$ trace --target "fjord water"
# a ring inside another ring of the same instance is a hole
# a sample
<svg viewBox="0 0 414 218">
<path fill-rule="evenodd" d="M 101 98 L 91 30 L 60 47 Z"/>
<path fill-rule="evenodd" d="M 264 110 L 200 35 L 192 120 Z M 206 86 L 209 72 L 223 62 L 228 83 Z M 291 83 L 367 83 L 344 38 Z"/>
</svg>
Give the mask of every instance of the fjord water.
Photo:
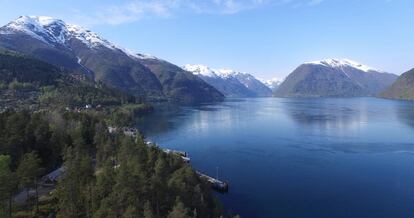
<svg viewBox="0 0 414 218">
<path fill-rule="evenodd" d="M 226 195 L 218 195 L 227 210 L 239 214 L 243 217 L 313 217 L 318 218 L 365 217 L 414 217 L 414 103 L 371 98 L 337 98 L 303 99 L 254 98 L 250 99 L 230 99 L 218 104 L 193 107 L 161 106 L 153 115 L 137 121 L 137 125 L 150 140 L 157 142 L 160 146 L 187 151 L 191 158 L 191 164 L 197 169 L 215 176 L 217 166 L 219 170 L 219 178 L 230 182 L 230 192 Z"/>
</svg>

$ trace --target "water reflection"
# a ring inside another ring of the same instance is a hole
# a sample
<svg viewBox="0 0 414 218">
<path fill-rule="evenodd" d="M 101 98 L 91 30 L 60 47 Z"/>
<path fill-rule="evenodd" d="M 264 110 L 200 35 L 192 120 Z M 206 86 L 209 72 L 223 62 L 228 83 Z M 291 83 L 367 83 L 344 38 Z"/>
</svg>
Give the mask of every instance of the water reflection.
<svg viewBox="0 0 414 218">
<path fill-rule="evenodd" d="M 365 124 L 368 120 L 369 113 L 375 113 L 375 111 L 369 111 L 365 101 L 361 99 L 338 99 L 321 98 L 317 99 L 287 99 L 281 102 L 284 104 L 284 112 L 290 116 L 293 121 L 301 125 L 315 127 L 319 129 L 332 129 L 343 130 L 355 128 L 359 128 L 360 126 Z"/>
<path fill-rule="evenodd" d="M 254 113 L 258 113 L 260 109 L 254 105 L 250 107 L 246 107 L 246 101 L 253 101 L 253 99 L 227 99 L 225 102 L 209 104 L 189 106 L 184 106 L 173 104 L 163 104 L 155 105 L 155 112 L 140 119 L 136 120 L 136 125 L 146 136 L 158 135 L 179 129 L 180 127 L 185 126 L 185 131 L 189 133 L 193 132 L 207 132 L 214 125 L 219 124 L 223 131 L 229 130 L 228 131 L 240 125 L 240 120 L 254 119 Z"/>
<path fill-rule="evenodd" d="M 154 105 L 155 109 L 153 113 L 141 118 L 136 120 L 136 127 L 142 131 L 146 136 L 152 135 L 156 135 L 164 133 L 169 131 L 175 129 L 184 124 L 183 122 L 173 122 L 172 117 L 177 119 L 181 117 L 182 119 L 186 119 L 188 116 L 189 110 L 186 110 L 182 107 L 178 105 L 172 104 L 168 104 L 158 104 Z"/>
<path fill-rule="evenodd" d="M 202 171 L 214 174 L 219 165 L 222 177 L 231 182 L 231 190 L 229 195 L 221 196 L 227 210 L 235 211 L 245 217 L 340 217 L 374 217 L 378 218 L 397 217 L 414 217 L 414 187 L 414 114 L 414 103 L 409 103 L 371 98 L 331 99 L 285 99 L 270 98 L 258 99 L 227 100 L 221 104 L 204 105 L 193 107 L 178 107 L 174 105 L 160 107 L 154 114 L 139 121 L 137 125 L 141 127 L 149 137 L 165 146 L 189 152 L 193 166 Z M 399 204 L 399 208 L 395 208 L 395 201 Z"/>
<path fill-rule="evenodd" d="M 399 101 L 396 105 L 397 105 L 397 116 L 401 122 L 405 123 L 406 124 L 412 128 L 414 128 L 414 104 L 410 102 Z"/>
<path fill-rule="evenodd" d="M 298 131 L 302 138 L 310 141 L 302 145 L 299 142 L 297 146 L 302 146 L 302 149 L 318 150 L 319 149 L 329 152 L 336 152 L 362 154 L 385 153 L 389 152 L 398 153 L 411 153 L 414 149 L 414 141 L 410 140 L 414 129 L 408 129 L 399 123 L 405 123 L 414 128 L 414 104 L 410 102 L 393 101 L 381 99 L 369 98 L 359 98 L 343 99 L 337 98 L 333 99 L 327 98 L 325 99 L 288 99 L 283 101 L 284 111 L 298 126 Z"/>
</svg>

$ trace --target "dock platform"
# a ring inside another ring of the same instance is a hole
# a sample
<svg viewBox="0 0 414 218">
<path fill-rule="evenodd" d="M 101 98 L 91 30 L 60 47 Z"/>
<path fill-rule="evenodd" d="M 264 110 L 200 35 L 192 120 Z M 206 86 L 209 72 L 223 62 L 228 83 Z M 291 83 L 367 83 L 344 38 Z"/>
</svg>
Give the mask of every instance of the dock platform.
<svg viewBox="0 0 414 218">
<path fill-rule="evenodd" d="M 196 171 L 197 175 L 202 179 L 206 181 L 210 184 L 211 184 L 211 187 L 215 190 L 222 193 L 227 193 L 229 188 L 229 186 L 227 182 L 223 181 L 217 179 L 207 175 L 198 171 Z"/>
</svg>

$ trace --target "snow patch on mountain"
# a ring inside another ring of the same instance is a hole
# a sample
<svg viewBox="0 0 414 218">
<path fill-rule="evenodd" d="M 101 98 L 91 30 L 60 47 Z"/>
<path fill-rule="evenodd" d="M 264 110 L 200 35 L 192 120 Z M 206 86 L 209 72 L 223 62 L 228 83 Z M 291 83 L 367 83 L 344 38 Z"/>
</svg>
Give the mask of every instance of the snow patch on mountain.
<svg viewBox="0 0 414 218">
<path fill-rule="evenodd" d="M 259 79 L 260 81 L 268 87 L 273 90 L 277 88 L 277 87 L 285 80 L 277 77 L 267 80 L 265 79 Z"/>
<path fill-rule="evenodd" d="M 364 65 L 352 60 L 346 59 L 325 59 L 327 60 L 313 61 L 309 62 L 305 62 L 305 64 L 309 64 L 320 65 L 332 68 L 338 68 L 343 69 L 341 68 L 349 67 L 354 68 L 360 70 L 364 72 L 382 72 L 374 68 Z"/>
<path fill-rule="evenodd" d="M 54 45 L 66 45 L 70 39 L 76 38 L 89 47 L 92 48 L 99 46 L 103 46 L 112 49 L 118 49 L 115 45 L 104 39 L 100 37 L 95 33 L 89 30 L 79 26 L 70 24 L 66 24 L 64 21 L 50 17 L 44 16 L 22 16 L 17 19 L 9 23 L 5 26 L 0 29 L 0 34 L 14 34 L 17 32 L 23 33 L 49 44 Z"/>
<path fill-rule="evenodd" d="M 158 58 L 154 56 L 149 54 L 145 54 L 135 53 L 134 56 L 135 57 L 139 59 L 149 59 L 158 60 Z"/>
<path fill-rule="evenodd" d="M 188 64 L 183 67 L 184 70 L 191 72 L 195 75 L 199 76 L 211 85 L 215 87 L 226 95 L 229 96 L 246 96 L 250 97 L 255 96 L 255 97 L 262 96 L 271 96 L 271 90 L 267 86 L 250 74 L 236 71 L 231 69 L 213 69 L 203 65 L 192 65 Z"/>
<path fill-rule="evenodd" d="M 240 73 L 230 69 L 220 69 L 216 70 L 218 75 L 223 78 L 228 78 L 233 77 L 238 74 L 240 74 Z"/>
<path fill-rule="evenodd" d="M 183 69 L 192 73 L 195 75 L 199 75 L 203 76 L 210 77 L 214 78 L 219 77 L 216 73 L 219 72 L 215 70 L 203 65 L 194 65 L 188 64 L 183 66 Z"/>
<path fill-rule="evenodd" d="M 209 66 L 201 65 L 196 65 L 188 64 L 184 66 L 183 65 L 183 69 L 187 71 L 191 72 L 196 75 L 200 75 L 210 77 L 219 77 L 225 79 L 241 76 L 246 77 L 246 79 L 255 79 L 251 74 L 239 72 L 231 69 L 214 69 L 207 67 Z"/>
<path fill-rule="evenodd" d="M 45 16 L 21 16 L 0 29 L 0 34 L 10 34 L 23 33 L 50 45 L 54 46 L 59 45 L 65 46 L 72 39 L 77 39 L 90 48 L 96 48 L 102 46 L 114 50 L 119 50 L 132 58 L 141 59 L 159 59 L 154 56 L 146 54 L 142 54 L 134 52 L 116 45 L 101 37 L 97 34 L 87 29 L 77 25 L 68 24 L 61 20 Z"/>
<path fill-rule="evenodd" d="M 131 57 L 132 58 L 139 59 L 143 60 L 142 59 L 146 60 L 147 59 L 160 60 L 156 57 L 148 54 L 145 54 L 137 53 L 129 49 L 125 49 L 120 47 L 116 47 L 119 49 L 127 55 Z"/>
<path fill-rule="evenodd" d="M 66 38 L 74 37 L 82 42 L 89 47 L 92 48 L 99 46 L 103 46 L 108 48 L 111 49 L 119 49 L 118 47 L 106 40 L 100 37 L 100 36 L 93 32 L 80 26 L 67 24 L 65 26 L 70 34 L 66 36 L 68 37 Z"/>
<path fill-rule="evenodd" d="M 5 26 L 0 29 L 0 34 L 14 34 L 16 31 L 24 33 L 32 37 L 42 41 L 46 43 L 48 43 L 45 39 L 50 33 L 44 29 L 40 23 L 40 20 L 44 21 L 44 18 L 36 20 L 27 16 L 23 16 L 21 17 L 20 17 L 16 20 L 11 22 Z"/>
</svg>

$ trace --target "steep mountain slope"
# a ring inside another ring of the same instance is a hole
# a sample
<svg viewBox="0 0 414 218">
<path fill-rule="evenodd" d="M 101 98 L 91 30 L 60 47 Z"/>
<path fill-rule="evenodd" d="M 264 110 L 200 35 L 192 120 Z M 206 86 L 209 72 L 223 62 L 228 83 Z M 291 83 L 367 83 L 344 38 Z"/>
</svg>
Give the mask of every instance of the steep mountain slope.
<svg viewBox="0 0 414 218">
<path fill-rule="evenodd" d="M 60 20 L 47 17 L 23 16 L 0 28 L 0 47 L 32 56 L 57 66 L 66 68 L 76 72 L 81 72 L 96 81 L 100 81 L 112 87 L 120 89 L 137 96 L 141 96 L 152 99 L 173 99 L 179 101 L 185 101 L 192 99 L 198 102 L 216 100 L 220 100 L 223 96 L 217 95 L 217 91 L 211 94 L 208 89 L 202 87 L 198 87 L 197 84 L 207 85 L 199 81 L 194 85 L 191 77 L 177 77 L 180 81 L 174 81 L 175 77 L 169 77 L 173 80 L 165 84 L 165 81 L 161 82 L 159 73 L 153 72 L 147 67 L 142 64 L 141 60 L 157 58 L 147 56 L 134 54 L 113 44 L 94 33 L 79 26 L 67 24 Z M 199 89 L 195 92 L 184 92 L 182 83 Z M 170 87 L 162 87 L 166 85 Z"/>
<path fill-rule="evenodd" d="M 5 51 L 0 50 L 0 82 L 7 85 L 15 81 L 22 83 L 29 83 L 36 86 L 44 86 L 53 85 L 57 84 L 57 80 L 61 78 L 65 74 L 55 67 L 51 65 L 32 58 L 27 57 L 20 55 L 16 53 Z"/>
<path fill-rule="evenodd" d="M 205 82 L 203 80 L 189 72 L 184 70 L 177 66 L 166 61 L 155 58 L 141 58 L 137 61 L 152 71 L 156 75 L 162 86 L 163 91 L 167 97 L 173 99 L 178 97 L 176 96 L 181 96 L 182 99 L 174 99 L 178 101 L 193 102 L 197 102 L 199 97 L 205 101 L 214 101 L 220 99 L 224 97 L 222 93 L 212 86 Z"/>
<path fill-rule="evenodd" d="M 265 85 L 260 81 L 250 74 L 237 72 L 232 70 L 226 70 L 222 69 L 218 70 L 210 69 L 209 67 L 201 65 L 186 65 L 182 68 L 188 71 L 199 77 L 209 84 L 216 88 L 226 96 L 231 97 L 260 97 L 271 96 L 271 90 Z"/>
<path fill-rule="evenodd" d="M 406 72 L 399 77 L 390 87 L 383 92 L 380 96 L 386 98 L 397 99 L 410 100 L 414 100 L 414 69 L 409 70 L 411 71 Z"/>
<path fill-rule="evenodd" d="M 79 80 L 73 72 L 68 71 L 64 71 L 52 65 L 36 59 L 12 52 L 0 50 L 0 109 L 9 107 L 16 108 L 28 109 L 28 105 L 43 105 L 67 107 L 74 106 L 82 106 L 86 104 L 103 105 L 119 105 L 123 103 L 135 103 L 138 99 L 128 94 L 112 89 L 101 84 L 96 84 L 91 81 L 85 80 Z"/>
<path fill-rule="evenodd" d="M 246 73 L 242 73 L 231 70 L 227 70 L 227 73 L 226 71 L 222 71 L 226 76 L 224 77 L 233 77 L 235 78 L 246 87 L 256 95 L 254 96 L 260 97 L 264 97 L 271 96 L 272 94 L 271 89 L 270 89 L 264 84 L 259 80 L 254 77 L 253 75 Z"/>
<path fill-rule="evenodd" d="M 329 59 L 324 61 L 308 62 L 303 64 L 293 71 L 280 86 L 274 95 L 280 97 L 322 97 L 326 96 L 339 97 L 370 96 L 375 96 L 392 84 L 396 79 L 397 75 L 382 72 L 350 60 L 344 59 Z"/>
</svg>

